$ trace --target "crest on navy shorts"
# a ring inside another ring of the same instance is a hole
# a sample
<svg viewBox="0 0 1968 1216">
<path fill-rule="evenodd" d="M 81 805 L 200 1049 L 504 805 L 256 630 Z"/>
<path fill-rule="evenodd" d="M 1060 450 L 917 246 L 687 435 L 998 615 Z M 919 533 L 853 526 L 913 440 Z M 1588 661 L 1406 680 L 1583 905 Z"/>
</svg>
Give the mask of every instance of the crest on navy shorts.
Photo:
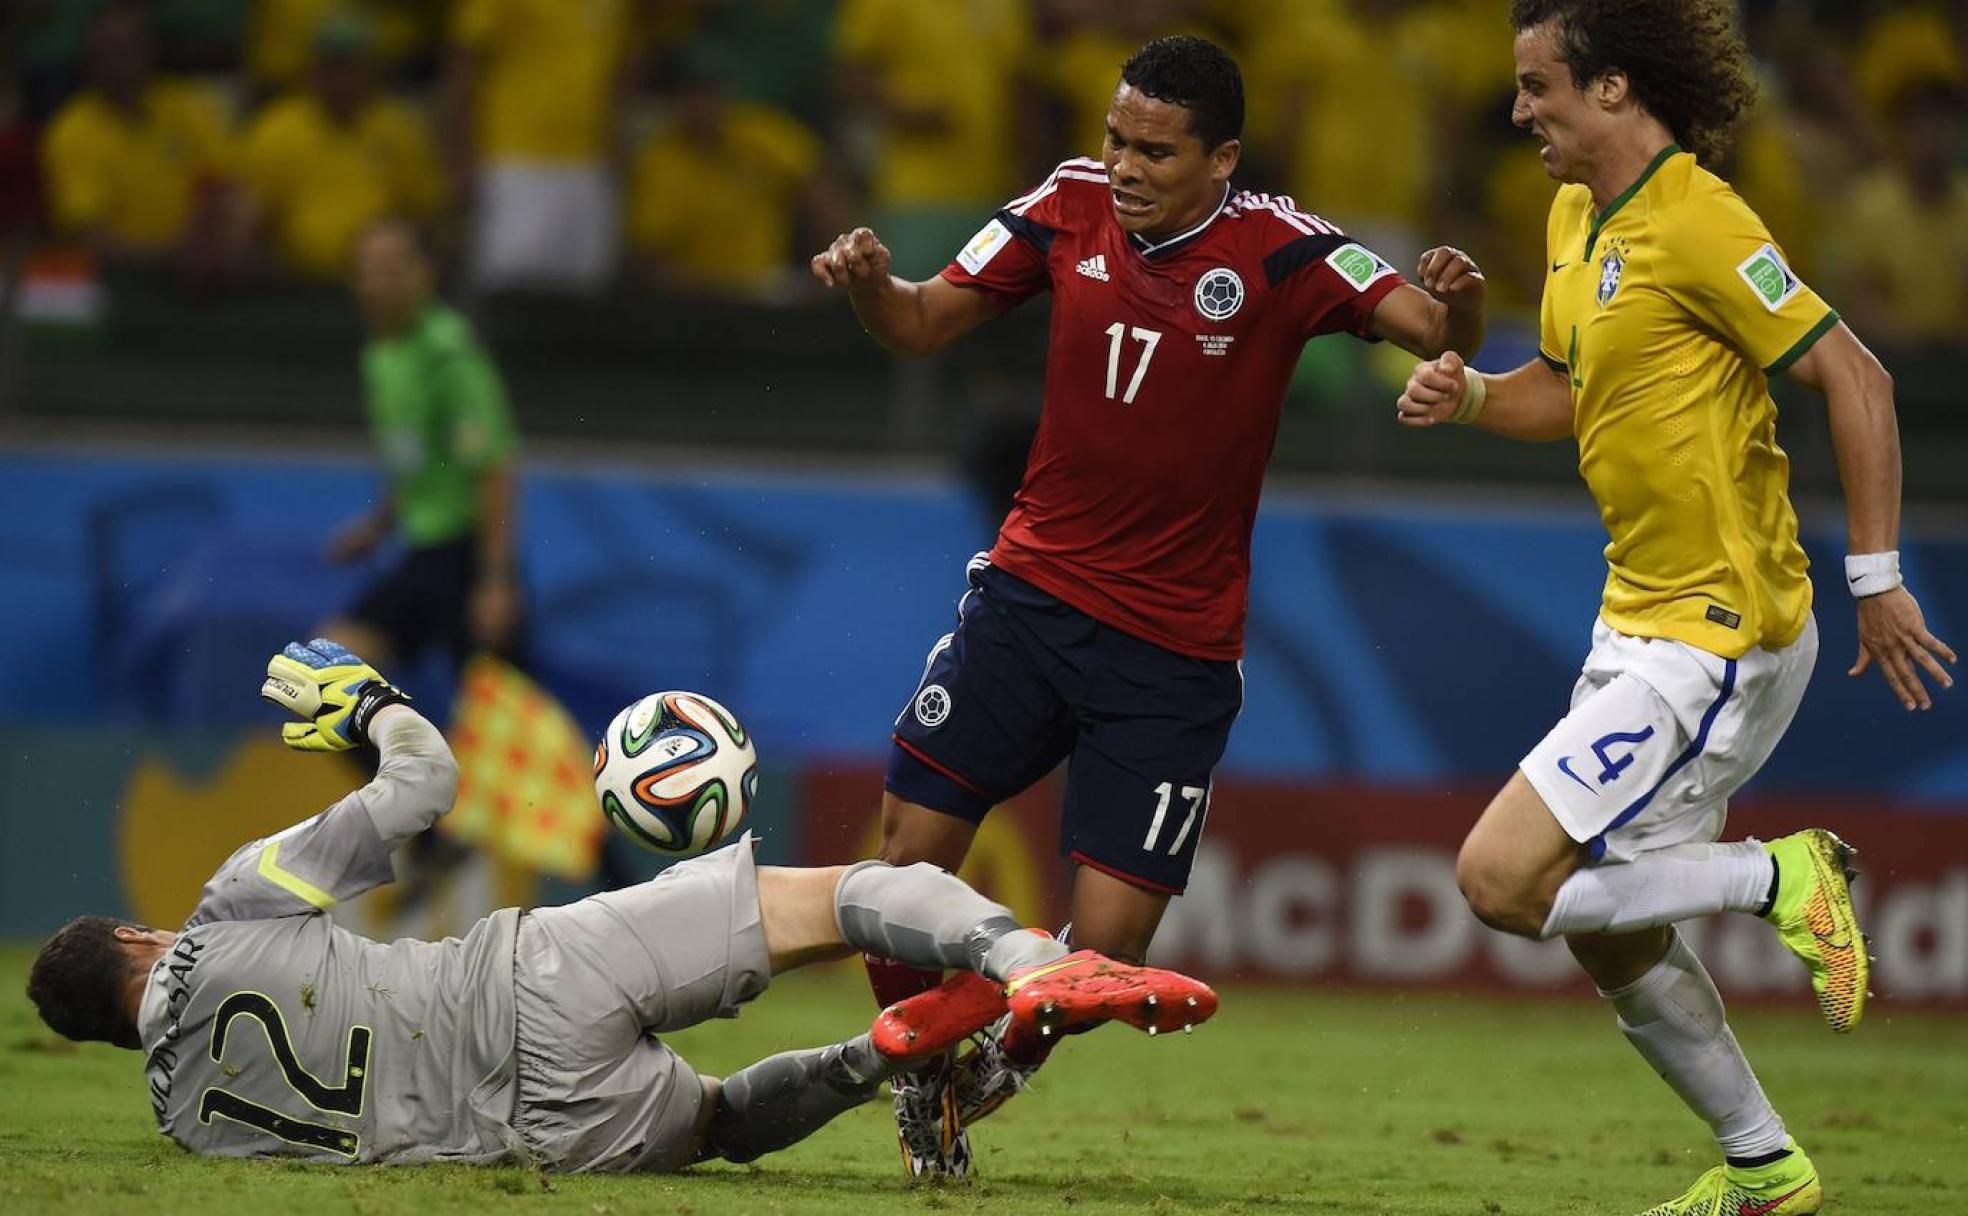
<svg viewBox="0 0 1968 1216">
<path fill-rule="evenodd" d="M 1227 267 L 1215 267 L 1204 273 L 1197 282 L 1194 293 L 1195 308 L 1206 318 L 1213 321 L 1222 321 L 1235 314 L 1244 302 L 1245 290 L 1243 281 L 1235 271 Z"/>
<path fill-rule="evenodd" d="M 919 723 L 927 729 L 934 729 L 948 718 L 951 708 L 951 699 L 946 689 L 941 684 L 931 684 L 921 689 L 914 702 L 913 713 Z"/>
<path fill-rule="evenodd" d="M 1596 295 L 1598 305 L 1603 308 L 1611 302 L 1619 287 L 1624 266 L 1624 242 L 1613 241 L 1601 261 L 1601 273 Z"/>
</svg>

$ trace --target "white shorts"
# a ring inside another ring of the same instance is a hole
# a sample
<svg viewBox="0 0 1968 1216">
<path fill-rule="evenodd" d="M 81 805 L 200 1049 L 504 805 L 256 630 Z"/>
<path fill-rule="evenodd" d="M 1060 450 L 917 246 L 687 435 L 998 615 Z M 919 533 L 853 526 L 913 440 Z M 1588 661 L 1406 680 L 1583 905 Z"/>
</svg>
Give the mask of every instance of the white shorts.
<svg viewBox="0 0 1968 1216">
<path fill-rule="evenodd" d="M 479 170 L 471 270 L 475 287 L 491 290 L 513 288 L 593 293 L 606 286 L 615 269 L 620 223 L 614 185 L 604 167 L 520 162 L 500 162 Z"/>
<path fill-rule="evenodd" d="M 1589 654 L 1573 691 L 1570 711 L 1521 762 L 1520 769 L 1570 837 L 1589 848 L 1593 861 L 1617 862 L 1678 844 L 1716 841 L 1724 826 L 1728 798 L 1765 763 L 1794 716 L 1815 665 L 1819 635 L 1812 619 L 1798 639 L 1783 649 L 1754 648 L 1739 659 L 1728 660 L 1678 641 L 1626 636 L 1597 621 Z"/>
</svg>

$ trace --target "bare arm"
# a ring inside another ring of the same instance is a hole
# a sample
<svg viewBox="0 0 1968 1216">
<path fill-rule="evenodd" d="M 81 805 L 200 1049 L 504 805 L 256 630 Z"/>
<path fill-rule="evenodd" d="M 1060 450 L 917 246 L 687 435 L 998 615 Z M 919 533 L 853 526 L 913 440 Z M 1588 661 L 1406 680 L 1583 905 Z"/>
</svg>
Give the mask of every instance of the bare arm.
<svg viewBox="0 0 1968 1216">
<path fill-rule="evenodd" d="M 1556 441 L 1574 436 L 1574 417 L 1570 386 L 1565 374 L 1538 358 L 1508 373 L 1486 376 L 1467 368 L 1453 350 L 1417 366 L 1396 406 L 1402 425 L 1425 427 L 1455 421 L 1471 377 L 1480 377 L 1483 387 L 1482 407 L 1462 421 L 1505 437 L 1534 442 Z"/>
<path fill-rule="evenodd" d="M 1832 438 L 1847 503 L 1849 552 L 1859 554 L 1889 551 L 1897 546 L 1901 489 L 1901 459 L 1891 376 L 1843 322 L 1824 333 L 1787 371 L 1792 378 L 1826 395 Z"/>
<path fill-rule="evenodd" d="M 519 618 L 519 597 L 513 560 L 513 466 L 509 463 L 494 465 L 478 475 L 478 581 L 472 588 L 471 612 L 472 634 L 480 644 L 498 651 L 511 641 L 513 628 Z"/>
<path fill-rule="evenodd" d="M 1891 376 L 1845 324 L 1833 326 L 1789 369 L 1789 376 L 1825 394 L 1833 442 L 1846 499 L 1849 553 L 1857 555 L 1897 552 L 1901 499 L 1901 458 Z M 1918 604 L 1904 586 L 1894 586 L 1857 599 L 1860 650 L 1849 675 L 1858 676 L 1875 663 L 1905 709 L 1931 709 L 1931 696 L 1917 673 L 1922 670 L 1942 689 L 1954 683 L 1942 662 L 1955 663 L 1955 652 L 1927 630 Z"/>
<path fill-rule="evenodd" d="M 811 259 L 812 273 L 828 288 L 845 288 L 861 326 L 883 347 L 897 354 L 922 355 L 937 351 L 997 314 L 994 305 L 981 293 L 960 288 L 937 276 L 919 283 L 901 279 L 890 272 L 890 250 L 865 226 L 840 235 L 827 250 Z"/>
<path fill-rule="evenodd" d="M 479 575 L 480 579 L 507 578 L 513 573 L 512 514 L 515 478 L 513 466 L 508 462 L 486 468 L 479 477 L 476 540 Z"/>
<path fill-rule="evenodd" d="M 461 208 L 471 200 L 476 165 L 474 104 L 479 72 L 479 53 L 457 48 L 445 56 L 437 108 L 439 145 L 450 180 L 452 201 Z"/>
<path fill-rule="evenodd" d="M 363 559 L 373 552 L 389 535 L 395 524 L 394 494 L 385 488 L 374 507 L 342 526 L 331 540 L 328 551 L 328 558 L 337 564 Z"/>
<path fill-rule="evenodd" d="M 1383 298 L 1372 316 L 1373 333 L 1427 360 L 1452 350 L 1472 355 L 1481 347 L 1485 331 L 1486 280 L 1472 259 L 1460 251 L 1443 245 L 1425 252 L 1416 271 L 1421 288 L 1403 284 Z"/>
</svg>

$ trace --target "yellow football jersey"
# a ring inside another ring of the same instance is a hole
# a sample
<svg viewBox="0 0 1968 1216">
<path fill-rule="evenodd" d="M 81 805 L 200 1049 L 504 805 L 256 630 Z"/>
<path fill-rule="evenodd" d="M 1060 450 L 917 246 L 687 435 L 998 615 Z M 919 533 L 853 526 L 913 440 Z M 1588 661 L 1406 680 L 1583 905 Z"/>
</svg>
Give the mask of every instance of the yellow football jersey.
<svg viewBox="0 0 1968 1216">
<path fill-rule="evenodd" d="M 843 0 L 836 8 L 832 55 L 873 70 L 889 103 L 939 116 L 935 128 L 889 130 L 884 136 L 870 187 L 878 204 L 886 208 L 993 208 L 1018 188 L 1017 134 L 1015 128 L 1017 70 L 1032 43 L 1028 6 L 1019 0 L 924 3 L 919 0 Z"/>
<path fill-rule="evenodd" d="M 616 76 L 632 51 L 632 12 L 628 0 L 459 0 L 451 12 L 452 42 L 481 56 L 475 106 L 477 151 L 487 162 L 522 161 L 564 165 L 604 163 L 611 154 L 615 112 L 620 102 Z"/>
<path fill-rule="evenodd" d="M 435 145 L 417 110 L 390 97 L 373 100 L 347 125 L 337 122 L 315 97 L 302 94 L 270 103 L 245 138 L 240 159 L 241 176 L 265 209 L 274 241 L 288 267 L 321 278 L 346 274 L 356 239 L 365 227 L 388 214 L 403 214 L 424 220 L 436 215 L 444 199 L 444 179 Z"/>
<path fill-rule="evenodd" d="M 199 205 L 199 194 L 225 171 L 230 153 L 224 108 L 208 89 L 172 80 L 153 82 L 135 112 L 122 110 L 91 89 L 78 94 L 57 114 L 42 145 L 51 212 L 58 229 L 77 231 L 100 228 L 120 243 L 142 251 L 163 251 L 184 237 Z"/>
<path fill-rule="evenodd" d="M 680 275 L 703 285 L 764 289 L 792 268 L 800 196 L 821 165 L 824 152 L 819 138 L 789 113 L 755 102 L 733 102 L 726 112 L 718 145 L 701 146 L 676 129 L 660 130 L 639 150 L 630 173 L 626 228 L 631 245 L 637 252 L 661 256 Z"/>
<path fill-rule="evenodd" d="M 1541 354 L 1570 378 L 1581 467 L 1610 537 L 1602 616 L 1611 627 L 1629 635 L 1672 638 L 1725 657 L 1737 657 L 1754 646 L 1785 646 L 1800 636 L 1810 611 L 1811 587 L 1788 492 L 1788 458 L 1778 445 L 1767 377 L 1788 367 L 1839 320 L 1836 314 L 1792 272 L 1762 222 L 1723 181 L 1700 167 L 1693 155 L 1670 145 L 1631 187 L 1595 215 L 1589 188 L 1567 184 L 1553 201 L 1547 232 L 1548 269 L 1541 306 Z"/>
</svg>

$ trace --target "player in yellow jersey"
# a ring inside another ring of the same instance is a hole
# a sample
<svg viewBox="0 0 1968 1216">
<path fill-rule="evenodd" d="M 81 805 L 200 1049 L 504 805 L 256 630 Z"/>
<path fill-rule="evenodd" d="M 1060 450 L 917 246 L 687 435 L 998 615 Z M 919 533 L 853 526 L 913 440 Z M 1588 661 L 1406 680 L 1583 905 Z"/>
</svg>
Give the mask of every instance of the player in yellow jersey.
<svg viewBox="0 0 1968 1216">
<path fill-rule="evenodd" d="M 1512 0 L 1518 90 L 1512 118 L 1539 140 L 1545 170 L 1562 183 L 1549 215 L 1540 358 L 1506 375 L 1475 375 L 1454 352 L 1417 366 L 1397 407 L 1408 425 L 1464 422 L 1522 440 L 1577 438 L 1581 467 L 1610 537 L 1603 606 L 1569 712 L 1529 754 L 1471 831 L 1458 860 L 1458 880 L 1474 912 L 1493 927 L 1537 939 L 1560 935 L 1615 1009 L 1620 1030 L 1714 1132 L 1725 1162 L 1646 1216 L 1792 1216 L 1820 1211 L 1818 1174 L 1771 1107 L 1727 1024 L 1716 988 L 1673 925 L 1722 910 L 1765 915 L 1806 965 L 1832 1028 L 1848 1031 L 1862 1015 L 1868 963 L 1847 887 L 1850 851 L 1828 831 L 1719 843 L 1729 797 L 1767 758 L 1793 716 L 1815 661 L 1818 637 L 1767 377 L 1784 373 L 1825 393 L 1849 511 L 1846 580 L 1857 599 L 1860 653 L 1851 675 L 1876 665 L 1907 710 L 1932 704 L 1922 675 L 1946 689 L 1954 653 L 1928 631 L 1898 572 L 1899 454 L 1890 378 L 1827 304 L 1798 279 L 1756 215 L 1707 168 L 1754 92 L 1730 0 Z"/>
</svg>

